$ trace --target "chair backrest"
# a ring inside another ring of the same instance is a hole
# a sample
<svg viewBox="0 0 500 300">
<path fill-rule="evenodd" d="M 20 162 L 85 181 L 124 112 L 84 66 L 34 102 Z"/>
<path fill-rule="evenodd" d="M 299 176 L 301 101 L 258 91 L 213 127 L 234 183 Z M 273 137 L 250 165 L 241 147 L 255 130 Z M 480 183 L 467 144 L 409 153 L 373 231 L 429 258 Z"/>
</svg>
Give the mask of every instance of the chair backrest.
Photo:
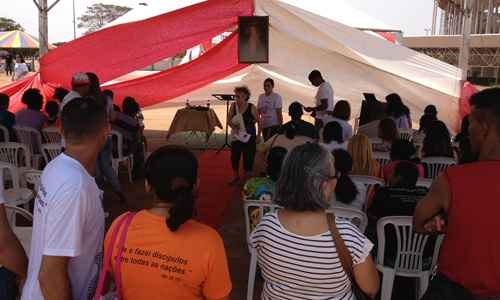
<svg viewBox="0 0 500 300">
<path fill-rule="evenodd" d="M 16 227 L 18 227 L 16 223 L 17 215 L 19 215 L 23 217 L 26 221 L 33 221 L 33 215 L 28 211 L 24 209 L 19 207 L 6 204 L 5 207 L 8 223 L 14 231 Z"/>
<path fill-rule="evenodd" d="M 381 168 L 384 168 L 390 161 L 390 154 L 387 152 L 373 152 L 373 156 L 372 156 L 379 164 Z"/>
<path fill-rule="evenodd" d="M 117 146 L 116 147 L 115 151 L 113 151 L 113 158 L 116 159 L 120 159 L 125 157 L 124 153 L 123 148 L 124 141 L 123 136 L 120 132 L 116 130 L 112 130 L 111 133 L 111 134 L 113 141 L 113 147 Z"/>
<path fill-rule="evenodd" d="M 348 220 L 359 228 L 361 232 L 365 232 L 366 228 L 368 224 L 368 220 L 367 215 L 363 212 L 359 210 L 355 209 L 340 207 L 335 207 L 335 206 L 328 210 L 326 211 L 328 212 L 332 211 L 335 215 L 337 217 L 344 220 Z"/>
<path fill-rule="evenodd" d="M 41 133 L 37 130 L 33 128 L 24 126 L 20 126 L 16 125 L 13 128 L 16 134 L 19 143 L 21 143 L 27 145 L 32 154 L 36 154 L 39 153 L 40 147 L 42 143 Z"/>
<path fill-rule="evenodd" d="M 428 189 L 430 189 L 431 186 L 433 182 L 433 180 L 431 179 L 419 178 L 416 184 L 416 186 L 420 187 L 424 187 Z"/>
<path fill-rule="evenodd" d="M 6 143 L 0 143 L 0 161 L 12 164 L 19 168 L 25 167 L 30 168 L 31 166 L 31 153 L 27 145 L 19 143 L 8 142 Z"/>
<path fill-rule="evenodd" d="M 252 224 L 258 224 L 263 216 L 267 213 L 275 212 L 281 208 L 281 207 L 269 201 L 259 200 L 250 200 L 244 199 L 244 207 L 245 223 L 246 237 L 248 242 L 250 235 L 254 228 L 252 228 Z"/>
<path fill-rule="evenodd" d="M 414 130 L 410 129 L 400 129 L 399 131 L 400 139 L 406 140 L 411 142 L 413 138 Z"/>
<path fill-rule="evenodd" d="M 383 144 L 383 143 L 382 139 L 378 138 L 369 138 L 369 142 L 373 149 L 373 145 L 379 144 Z"/>
<path fill-rule="evenodd" d="M 357 182 L 365 185 L 367 188 L 373 186 L 377 185 L 384 186 L 385 184 L 385 182 L 381 179 L 376 177 L 368 176 L 355 175 L 351 175 L 350 178 L 355 182 Z"/>
<path fill-rule="evenodd" d="M 20 187 L 19 172 L 18 168 L 14 165 L 6 162 L 0 162 L 0 191 L 4 191 L 5 189 L 5 183 L 4 178 L 5 180 L 6 176 L 4 176 L 5 172 L 8 172 L 12 181 L 12 188 L 17 189 Z"/>
<path fill-rule="evenodd" d="M 35 195 L 38 191 L 40 186 L 42 171 L 36 170 L 27 170 L 29 171 L 25 171 L 22 175 L 27 183 L 33 185 L 33 190 L 35 191 Z"/>
<path fill-rule="evenodd" d="M 414 231 L 413 222 L 413 217 L 405 216 L 394 216 L 382 218 L 377 222 L 377 237 L 378 241 L 377 262 L 379 264 L 384 265 L 385 252 L 386 246 L 386 228 L 389 226 L 393 226 L 396 239 L 396 245 L 387 245 L 391 247 L 396 247 L 396 254 L 394 268 L 396 272 L 418 273 L 424 271 L 424 258 L 423 256 L 425 248 L 429 238 L 429 235 L 419 234 Z M 437 262 L 437 252 L 441 244 L 442 238 L 438 238 L 436 242 L 433 258 L 433 264 L 435 265 L 435 259 Z"/>
<path fill-rule="evenodd" d="M 62 139 L 62 136 L 60 132 L 59 128 L 55 127 L 50 127 L 42 129 L 42 134 L 44 139 L 46 143 L 61 143 Z"/>
<path fill-rule="evenodd" d="M 44 158 L 47 164 L 56 157 L 62 152 L 62 145 L 59 143 L 53 143 L 49 144 L 45 144 L 41 145 L 41 151 Z"/>
<path fill-rule="evenodd" d="M 0 132 L 2 135 L 2 141 L 5 142 L 9 142 L 10 140 L 10 136 L 9 131 L 5 126 L 1 125 L 0 126 Z"/>
<path fill-rule="evenodd" d="M 426 178 L 433 179 L 439 176 L 441 172 L 448 168 L 449 166 L 456 165 L 456 163 L 455 159 L 448 157 L 427 157 L 423 159 L 422 158 L 422 163 L 424 166 L 426 172 Z"/>
</svg>

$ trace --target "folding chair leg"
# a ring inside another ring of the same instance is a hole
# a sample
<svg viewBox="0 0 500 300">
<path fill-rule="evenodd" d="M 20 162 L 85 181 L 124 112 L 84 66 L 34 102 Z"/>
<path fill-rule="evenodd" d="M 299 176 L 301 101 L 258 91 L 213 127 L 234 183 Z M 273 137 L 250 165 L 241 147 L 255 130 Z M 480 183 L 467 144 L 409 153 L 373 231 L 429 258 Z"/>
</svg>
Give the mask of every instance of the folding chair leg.
<svg viewBox="0 0 500 300">
<path fill-rule="evenodd" d="M 257 256 L 254 250 L 251 251 L 250 262 L 247 291 L 247 300 L 253 300 L 253 296 L 255 281 L 257 265 Z"/>
<path fill-rule="evenodd" d="M 395 276 L 395 272 L 392 270 L 387 270 L 389 271 L 384 271 L 382 272 L 383 276 L 382 287 L 381 296 L 380 300 L 391 300 Z"/>
<path fill-rule="evenodd" d="M 429 277 L 430 277 L 428 272 L 425 272 L 427 273 L 421 275 L 419 278 L 418 285 L 419 283 L 419 290 L 416 298 L 420 300 L 424 295 L 427 290 L 429 283 Z"/>
</svg>

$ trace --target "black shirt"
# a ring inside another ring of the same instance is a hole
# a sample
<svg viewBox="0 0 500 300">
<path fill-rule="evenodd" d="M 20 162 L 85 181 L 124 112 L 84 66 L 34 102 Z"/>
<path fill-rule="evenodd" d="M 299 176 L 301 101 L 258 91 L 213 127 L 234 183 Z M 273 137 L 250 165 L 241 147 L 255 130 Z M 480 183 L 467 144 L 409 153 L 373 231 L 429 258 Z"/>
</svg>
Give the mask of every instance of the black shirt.
<svg viewBox="0 0 500 300">
<path fill-rule="evenodd" d="M 288 127 L 293 126 L 295 126 L 296 133 L 297 134 L 295 135 L 308 137 L 312 139 L 318 139 L 318 135 L 316 129 L 313 124 L 310 123 L 301 119 L 293 121 L 290 121 L 284 124 L 280 130 L 281 135 L 282 134 L 286 132 Z"/>
</svg>

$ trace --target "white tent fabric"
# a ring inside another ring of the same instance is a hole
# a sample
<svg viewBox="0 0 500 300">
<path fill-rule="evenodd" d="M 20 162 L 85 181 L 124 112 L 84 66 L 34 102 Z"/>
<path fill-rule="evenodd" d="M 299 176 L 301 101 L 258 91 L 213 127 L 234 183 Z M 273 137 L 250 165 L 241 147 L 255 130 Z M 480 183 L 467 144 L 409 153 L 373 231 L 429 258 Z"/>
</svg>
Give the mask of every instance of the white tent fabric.
<svg viewBox="0 0 500 300">
<path fill-rule="evenodd" d="M 306 105 L 312 105 L 315 90 L 307 80 L 308 73 L 314 69 L 319 69 L 334 88 L 336 100 L 347 99 L 351 104 L 354 118 L 359 111 L 363 92 L 372 92 L 381 100 L 388 94 L 395 92 L 401 96 L 412 112 L 412 118 L 416 123 L 428 104 L 435 104 L 439 111 L 439 116 L 451 129 L 456 129 L 458 122 L 458 98 L 460 94 L 460 70 L 452 66 L 404 47 L 390 43 L 361 31 L 339 23 L 330 18 L 320 16 L 295 5 L 291 5 L 292 0 L 255 0 L 256 15 L 270 15 L 270 64 L 256 65 L 248 67 L 236 74 L 165 103 L 169 105 L 184 103 L 186 99 L 193 101 L 210 99 L 213 93 L 231 93 L 234 86 L 244 84 L 248 86 L 253 93 L 252 100 L 256 100 L 262 88 L 264 78 L 271 77 L 277 81 L 276 91 L 282 95 L 286 105 L 297 99 Z M 300 4 L 310 1 L 295 1 Z"/>
</svg>

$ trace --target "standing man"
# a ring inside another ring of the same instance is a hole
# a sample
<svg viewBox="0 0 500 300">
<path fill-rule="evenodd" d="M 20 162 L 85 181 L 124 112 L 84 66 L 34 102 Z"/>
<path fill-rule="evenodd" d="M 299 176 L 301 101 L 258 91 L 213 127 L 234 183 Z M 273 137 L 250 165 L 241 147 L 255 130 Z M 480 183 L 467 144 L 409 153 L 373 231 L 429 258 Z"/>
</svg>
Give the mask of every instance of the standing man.
<svg viewBox="0 0 500 300">
<path fill-rule="evenodd" d="M 334 105 L 334 92 L 331 84 L 325 81 L 321 73 L 317 70 L 313 70 L 309 75 L 309 80 L 313 86 L 318 87 L 318 89 L 315 97 L 316 103 L 316 107 L 308 107 L 304 109 L 308 112 L 312 112 L 315 119 L 315 126 L 318 131 L 327 123 L 329 118 L 333 111 Z"/>
<path fill-rule="evenodd" d="M 471 292 L 476 299 L 500 299 L 500 240 L 498 236 L 500 221 L 498 214 L 500 210 L 500 186 L 497 179 L 500 174 L 500 87 L 482 91 L 472 96 L 470 102 L 472 107 L 469 130 L 472 151 L 479 154 L 478 162 L 451 167 L 435 180 L 427 196 L 418 203 L 415 213 L 415 223 L 417 231 L 425 233 L 444 232 L 446 236 L 441 247 L 438 265 L 438 275 L 436 282 L 453 282 L 462 286 Z"/>
<path fill-rule="evenodd" d="M 264 89 L 265 93 L 260 95 L 258 99 L 258 103 L 257 107 L 258 113 L 261 119 L 261 123 L 264 142 L 276 134 L 278 130 L 283 123 L 282 106 L 282 100 L 281 96 L 273 91 L 274 86 L 274 82 L 272 78 L 267 78 L 264 82 Z"/>
<path fill-rule="evenodd" d="M 27 280 L 22 295 L 22 300 L 89 299 L 94 295 L 102 259 L 104 228 L 104 214 L 102 206 L 102 191 L 98 189 L 94 179 L 96 163 L 98 154 L 106 142 L 110 129 L 104 108 L 93 98 L 75 98 L 66 104 L 62 112 L 62 132 L 66 142 L 66 150 L 47 165 L 42 175 L 40 188 L 34 205 L 33 235 L 30 254 Z"/>
<path fill-rule="evenodd" d="M 7 76 L 12 76 L 13 74 L 13 57 L 11 53 L 8 53 L 6 57 L 5 58 L 5 71 Z"/>
</svg>

